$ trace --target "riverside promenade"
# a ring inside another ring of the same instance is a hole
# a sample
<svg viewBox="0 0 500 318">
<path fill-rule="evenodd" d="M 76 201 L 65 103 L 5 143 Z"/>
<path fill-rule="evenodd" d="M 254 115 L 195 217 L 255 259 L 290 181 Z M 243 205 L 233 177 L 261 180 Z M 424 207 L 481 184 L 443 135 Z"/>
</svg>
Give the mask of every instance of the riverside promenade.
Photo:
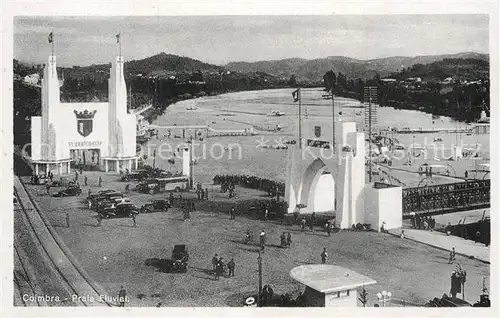
<svg viewBox="0 0 500 318">
<path fill-rule="evenodd" d="M 463 238 L 451 235 L 449 236 L 444 233 L 436 231 L 431 231 L 415 229 L 410 229 L 404 228 L 405 236 L 405 240 L 410 240 L 414 241 L 443 250 L 451 251 L 454 246 L 455 248 L 456 254 L 471 258 L 473 258 L 485 263 L 490 264 L 490 248 L 481 243 L 477 243 L 471 240 L 467 240 Z M 402 229 L 396 229 L 392 230 L 389 230 L 389 233 L 396 236 L 400 236 Z"/>
</svg>

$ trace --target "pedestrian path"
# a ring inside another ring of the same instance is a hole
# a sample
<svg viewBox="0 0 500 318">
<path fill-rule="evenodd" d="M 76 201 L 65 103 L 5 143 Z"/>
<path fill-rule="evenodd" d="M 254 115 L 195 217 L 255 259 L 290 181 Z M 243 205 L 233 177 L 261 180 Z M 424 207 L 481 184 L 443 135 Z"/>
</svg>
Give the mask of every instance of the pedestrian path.
<svg viewBox="0 0 500 318">
<path fill-rule="evenodd" d="M 486 263 L 490 263 L 490 248 L 481 243 L 476 243 L 473 241 L 464 239 L 460 237 L 450 235 L 449 237 L 445 233 L 434 231 L 430 231 L 414 229 L 404 229 L 405 235 L 405 239 L 416 241 L 428 245 L 441 249 L 450 251 L 454 247 L 457 254 L 469 257 L 473 257 Z M 388 232 L 393 235 L 400 236 L 401 234 L 401 229 L 393 229 Z"/>
</svg>

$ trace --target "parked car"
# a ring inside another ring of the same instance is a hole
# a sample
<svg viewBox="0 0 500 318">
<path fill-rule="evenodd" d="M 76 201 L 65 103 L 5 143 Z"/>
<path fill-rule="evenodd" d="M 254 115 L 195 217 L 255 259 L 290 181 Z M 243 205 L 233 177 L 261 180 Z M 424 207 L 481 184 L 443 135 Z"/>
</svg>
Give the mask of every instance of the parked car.
<svg viewBox="0 0 500 318">
<path fill-rule="evenodd" d="M 176 272 L 183 273 L 187 273 L 187 268 L 189 256 L 186 245 L 175 245 L 173 250 L 171 259 L 163 263 L 160 269 L 160 271 L 168 273 Z"/>
<path fill-rule="evenodd" d="M 109 196 L 105 196 L 99 197 L 94 200 L 91 205 L 92 208 L 97 211 L 102 205 L 108 203 L 117 204 L 121 202 L 122 196 L 120 195 L 111 195 Z"/>
<path fill-rule="evenodd" d="M 138 171 L 133 171 L 127 174 L 125 174 L 121 177 L 121 181 L 133 181 L 131 180 L 137 181 L 141 181 L 147 179 L 149 176 L 148 172 L 145 170 L 136 170 Z"/>
<path fill-rule="evenodd" d="M 98 196 L 103 195 L 107 193 L 116 192 L 115 190 L 105 189 L 107 190 L 101 190 L 96 193 L 91 194 L 90 196 L 87 196 L 87 200 L 90 200 Z"/>
<path fill-rule="evenodd" d="M 134 204 L 128 203 L 124 203 L 122 204 L 115 205 L 114 203 L 112 206 L 105 208 L 98 212 L 105 218 L 127 217 L 131 217 L 132 214 L 139 214 L 139 210 Z"/>
<path fill-rule="evenodd" d="M 81 188 L 79 187 L 71 186 L 73 187 L 68 187 L 65 189 L 61 190 L 53 195 L 53 197 L 60 197 L 75 196 L 79 196 L 82 192 Z"/>
<path fill-rule="evenodd" d="M 37 174 L 39 175 L 35 175 L 31 176 L 30 180 L 31 184 L 38 185 L 43 185 L 49 182 L 49 178 L 44 174 Z"/>
<path fill-rule="evenodd" d="M 165 211 L 165 212 L 171 207 L 168 201 L 163 199 L 161 200 L 151 200 L 140 208 L 140 212 L 143 213 L 148 213 L 152 212 Z"/>
<path fill-rule="evenodd" d="M 92 209 L 97 210 L 100 201 L 111 201 L 115 199 L 122 198 L 123 196 L 124 195 L 118 192 L 108 192 L 103 194 L 102 194 L 92 197 L 88 200 L 89 206 L 89 208 L 94 208 Z"/>
</svg>

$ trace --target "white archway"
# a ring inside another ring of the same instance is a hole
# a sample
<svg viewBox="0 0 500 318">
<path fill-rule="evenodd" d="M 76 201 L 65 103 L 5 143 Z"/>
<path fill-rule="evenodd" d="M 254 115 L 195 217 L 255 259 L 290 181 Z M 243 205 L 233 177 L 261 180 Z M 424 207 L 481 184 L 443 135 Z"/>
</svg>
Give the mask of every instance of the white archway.
<svg viewBox="0 0 500 318">
<path fill-rule="evenodd" d="M 321 159 L 316 158 L 306 169 L 302 177 L 299 190 L 299 202 L 307 206 L 303 211 L 304 213 L 335 211 L 335 181 L 332 174 L 325 172 L 327 167 Z"/>
</svg>

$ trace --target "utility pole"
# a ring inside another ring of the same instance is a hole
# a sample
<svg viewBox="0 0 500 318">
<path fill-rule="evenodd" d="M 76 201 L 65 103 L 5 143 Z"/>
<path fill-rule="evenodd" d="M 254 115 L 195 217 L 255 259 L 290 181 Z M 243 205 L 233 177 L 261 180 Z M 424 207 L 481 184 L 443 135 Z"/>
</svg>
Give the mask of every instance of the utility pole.
<svg viewBox="0 0 500 318">
<path fill-rule="evenodd" d="M 153 169 L 155 169 L 155 164 L 156 154 L 156 150 L 155 148 L 153 155 Z"/>
<path fill-rule="evenodd" d="M 301 89 L 300 86 L 297 90 L 299 106 L 298 113 L 299 111 L 299 139 L 298 141 L 299 145 L 299 149 L 302 149 L 302 136 L 301 119 Z"/>
<path fill-rule="evenodd" d="M 259 248 L 259 254 L 257 259 L 258 263 L 258 287 L 257 302 L 257 306 L 260 307 L 261 307 L 261 301 L 262 283 L 262 261 L 261 252 Z"/>
<path fill-rule="evenodd" d="M 334 94 L 334 87 L 332 83 L 332 88 L 331 92 L 332 96 L 332 144 L 333 148 L 332 150 L 335 154 L 336 150 L 336 146 L 335 131 L 335 113 Z"/>
</svg>

